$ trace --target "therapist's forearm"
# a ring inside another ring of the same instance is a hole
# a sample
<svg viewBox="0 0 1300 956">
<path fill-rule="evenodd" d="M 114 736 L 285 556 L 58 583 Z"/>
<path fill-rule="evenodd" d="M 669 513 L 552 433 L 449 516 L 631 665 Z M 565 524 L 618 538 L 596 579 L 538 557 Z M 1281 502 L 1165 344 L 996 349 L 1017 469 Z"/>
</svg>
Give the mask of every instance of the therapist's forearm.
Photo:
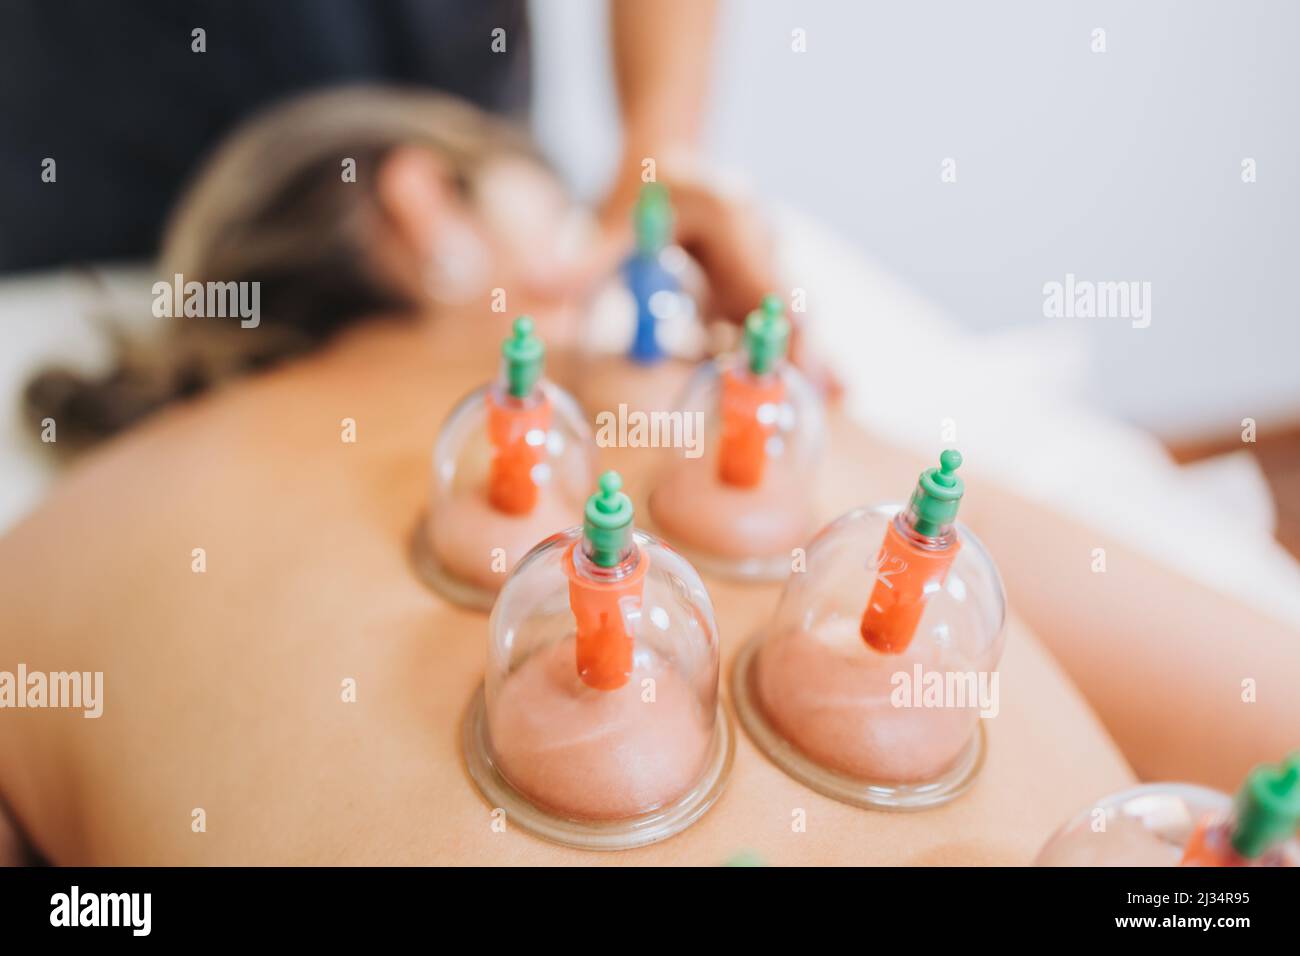
<svg viewBox="0 0 1300 956">
<path fill-rule="evenodd" d="M 610 204 L 630 202 L 639 187 L 642 161 L 650 157 L 659 165 L 667 158 L 695 150 L 713 61 L 712 52 L 717 6 L 714 0 L 610 0 L 611 48 L 623 124 L 623 150 Z"/>
</svg>

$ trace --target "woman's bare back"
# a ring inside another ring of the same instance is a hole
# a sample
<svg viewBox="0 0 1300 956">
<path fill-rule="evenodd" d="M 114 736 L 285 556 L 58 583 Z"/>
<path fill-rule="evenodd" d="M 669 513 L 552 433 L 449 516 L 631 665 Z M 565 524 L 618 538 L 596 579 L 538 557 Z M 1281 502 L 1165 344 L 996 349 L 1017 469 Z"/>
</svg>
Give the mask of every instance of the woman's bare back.
<svg viewBox="0 0 1300 956">
<path fill-rule="evenodd" d="M 693 829 L 661 845 L 611 856 L 550 847 L 509 824 L 502 831 L 462 769 L 459 720 L 482 674 L 486 616 L 457 609 L 425 589 L 411 573 L 407 545 L 428 493 L 430 450 L 439 422 L 459 397 L 493 373 L 494 328 L 446 337 L 417 323 L 371 323 L 320 354 L 164 414 L 81 463 L 31 517 L 0 542 L 0 670 L 104 672 L 103 714 L 95 720 L 71 710 L 0 710 L 0 794 L 38 850 L 55 863 L 550 863 L 610 861 L 718 863 L 744 847 L 774 862 L 1028 862 L 1036 846 L 1083 799 L 1130 783 L 1128 768 L 1077 693 L 1014 617 L 1004 660 L 1002 713 L 988 724 L 990 757 L 975 790 L 948 807 L 920 815 L 867 814 L 817 796 L 785 777 L 740 736 L 733 777 L 720 803 Z M 883 492 L 898 475 L 908 488 L 918 464 L 837 421 L 832 472 L 841 477 L 823 509 L 826 517 L 870 496 L 860 476 L 871 471 Z M 771 611 L 779 590 L 708 582 L 718 612 L 726 669 L 734 652 Z M 635 498 L 651 451 L 615 450 L 605 460 L 628 473 Z"/>
</svg>

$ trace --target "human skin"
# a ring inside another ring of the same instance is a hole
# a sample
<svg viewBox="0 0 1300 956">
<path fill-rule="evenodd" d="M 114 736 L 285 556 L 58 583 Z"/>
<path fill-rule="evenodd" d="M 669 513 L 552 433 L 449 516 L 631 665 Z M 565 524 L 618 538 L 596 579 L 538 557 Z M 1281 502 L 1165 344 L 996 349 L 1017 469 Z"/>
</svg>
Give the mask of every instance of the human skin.
<svg viewBox="0 0 1300 956">
<path fill-rule="evenodd" d="M 610 229 L 626 229 L 627 213 L 639 191 L 644 171 L 642 163 L 649 157 L 658 165 L 695 152 L 705 104 L 701 91 L 709 89 L 714 31 L 717 17 L 716 0 L 623 0 L 610 4 L 610 38 L 623 135 L 622 149 L 612 188 L 603 205 L 602 215 Z"/>
<path fill-rule="evenodd" d="M 926 672 L 972 671 L 968 662 L 945 654 L 928 642 L 915 642 L 899 655 L 876 654 L 864 645 L 855 621 L 839 619 L 813 634 L 798 632 L 774 634 L 756 658 L 754 680 L 757 699 L 774 729 L 816 762 L 859 779 L 907 783 L 931 781 L 953 764 L 977 731 L 978 715 L 974 707 L 899 708 L 892 701 L 894 675 L 921 666 Z"/>
<path fill-rule="evenodd" d="M 15 826 L 9 818 L 10 814 L 4 808 L 0 806 L 0 867 L 22 865 L 25 861 L 25 851 L 22 839 Z"/>
<path fill-rule="evenodd" d="M 710 278 L 703 314 L 739 323 L 773 287 L 774 253 L 769 229 L 754 206 L 720 190 L 700 176 L 699 139 L 714 67 L 713 42 L 720 23 L 717 0 L 618 0 L 609 4 L 611 49 L 622 131 L 622 145 L 610 186 L 599 207 L 600 239 L 582 264 L 568 274 L 568 281 L 584 287 L 603 280 L 625 255 L 632 242 L 631 209 L 646 179 L 648 159 L 654 161 L 653 176 L 668 187 L 673 200 L 676 239 Z M 839 392 L 840 384 L 830 370 L 806 349 L 796 314 L 790 350 L 809 379 L 831 393 Z"/>
<path fill-rule="evenodd" d="M 617 420 L 620 404 L 627 406 L 627 412 L 671 412 L 696 365 L 684 360 L 668 358 L 654 365 L 640 365 L 620 355 L 598 355 L 584 359 L 573 379 L 579 399 L 592 416 L 608 411 Z"/>
<path fill-rule="evenodd" d="M 1279 759 L 1300 746 L 1300 631 L 1186 577 L 1108 535 L 1060 513 L 1036 505 L 989 483 L 967 481 L 970 513 L 963 502 L 963 518 L 981 529 L 981 539 L 998 560 L 1011 601 L 1092 703 L 1142 779 L 1187 781 L 1233 793 L 1252 767 Z M 1093 573 L 1093 551 L 1105 547 L 1107 572 Z M 1015 516 L 1033 516 L 1019 525 Z M 1034 529 L 1028 541 L 1023 529 Z"/>
<path fill-rule="evenodd" d="M 1013 615 L 1002 665 L 1002 713 L 989 723 L 990 757 L 973 790 L 949 806 L 914 816 L 864 812 L 816 795 L 782 774 L 737 731 L 736 759 L 726 793 L 699 823 L 666 843 L 623 853 L 595 854 L 553 846 L 509 825 L 503 834 L 462 768 L 459 722 L 483 675 L 487 617 L 453 606 L 420 584 L 408 563 L 408 537 L 425 503 L 429 446 L 451 405 L 492 371 L 505 320 L 449 314 L 438 322 L 369 322 L 313 356 L 167 411 L 80 461 L 33 514 L 0 541 L 0 668 L 104 671 L 104 716 L 91 720 L 69 710 L 0 710 L 0 799 L 41 854 L 56 864 L 718 863 L 747 847 L 773 863 L 1027 863 L 1054 828 L 1077 809 L 1079 794 L 1112 792 L 1133 782 L 1129 769 L 1082 699 Z M 913 477 L 923 463 L 878 444 L 833 415 L 832 486 L 820 505 L 825 518 L 859 503 L 863 491 L 859 458 L 899 462 Z M 731 657 L 770 616 L 780 589 L 707 580 L 722 634 L 724 701 Z M 640 508 L 654 458 L 646 449 L 606 450 L 603 464 L 621 469 Z M 357 424 L 356 443 L 340 441 L 344 417 Z M 192 571 L 195 548 L 205 549 L 206 571 Z M 204 811 L 205 832 L 192 829 L 197 809 Z M 344 701 L 346 681 L 355 681 L 355 702 Z"/>
<path fill-rule="evenodd" d="M 797 481 L 787 468 L 770 468 L 763 481 L 755 488 L 736 488 L 718 480 L 716 450 L 700 458 L 674 460 L 661 483 L 656 486 L 650 503 L 654 520 L 667 539 L 685 548 L 729 559 L 762 558 L 787 554 L 808 541 L 817 528 L 804 493 L 807 483 Z"/>
<path fill-rule="evenodd" d="M 1047 846 L 1035 863 L 1042 866 L 1123 866 L 1154 867 L 1177 866 L 1182 856 L 1182 847 L 1149 830 L 1139 819 L 1118 815 L 1106 822 L 1106 830 L 1100 836 L 1089 831 L 1074 834 L 1072 839 Z M 1096 839 L 1087 839 L 1090 834 Z"/>
<path fill-rule="evenodd" d="M 526 515 L 508 515 L 492 507 L 483 488 L 466 488 L 438 502 L 427 530 L 431 548 L 450 575 L 463 582 L 490 592 L 498 591 L 507 577 L 499 565 L 508 571 L 536 544 L 553 534 L 581 523 L 581 509 L 577 503 L 567 503 L 562 493 L 549 486 L 541 492 L 533 509 Z M 504 559 L 499 563 L 493 553 L 498 549 L 504 550 Z"/>
<path fill-rule="evenodd" d="M 634 816 L 679 799 L 699 778 L 711 738 L 710 714 L 702 714 L 691 687 L 673 668 L 656 659 L 641 663 L 626 684 L 616 690 L 596 690 L 581 683 L 575 665 L 575 641 L 567 639 L 528 659 L 503 682 L 490 713 L 494 756 L 504 776 L 532 801 L 566 817 L 590 819 L 618 819 Z M 645 700 L 641 681 L 652 678 L 657 689 L 652 703 Z"/>
</svg>

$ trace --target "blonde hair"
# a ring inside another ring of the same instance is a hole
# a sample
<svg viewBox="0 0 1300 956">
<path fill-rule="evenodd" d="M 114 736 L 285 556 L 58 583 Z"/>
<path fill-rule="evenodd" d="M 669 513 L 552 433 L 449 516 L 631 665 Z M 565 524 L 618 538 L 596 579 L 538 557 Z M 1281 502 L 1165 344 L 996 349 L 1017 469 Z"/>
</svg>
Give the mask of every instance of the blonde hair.
<svg viewBox="0 0 1300 956">
<path fill-rule="evenodd" d="M 259 282 L 262 323 L 253 335 L 230 322 L 173 322 L 158 342 L 120 342 L 118 364 L 107 376 L 89 377 L 62 370 L 45 371 L 30 381 L 25 395 L 32 422 L 51 416 L 59 423 L 59 447 L 75 450 L 117 432 L 171 400 L 195 394 L 229 378 L 319 346 L 337 330 L 367 316 L 405 312 L 415 306 L 392 277 L 384 275 L 367 249 L 383 219 L 372 176 L 391 149 L 420 144 L 440 154 L 459 192 L 472 201 L 477 173 L 491 157 L 510 152 L 535 158 L 521 134 L 466 103 L 430 91 L 377 87 L 348 87 L 296 97 L 258 113 L 231 133 L 200 169 L 170 216 L 158 262 L 163 279 L 182 274 L 185 282 Z M 343 184 L 344 162 L 355 163 L 356 181 Z"/>
</svg>

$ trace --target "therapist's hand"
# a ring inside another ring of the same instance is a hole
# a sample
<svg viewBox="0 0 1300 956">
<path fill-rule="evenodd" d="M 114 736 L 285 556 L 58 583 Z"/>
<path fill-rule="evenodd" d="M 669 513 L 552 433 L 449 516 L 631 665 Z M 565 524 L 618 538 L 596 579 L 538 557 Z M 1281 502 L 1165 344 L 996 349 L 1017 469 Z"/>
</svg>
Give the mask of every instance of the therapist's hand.
<svg viewBox="0 0 1300 956">
<path fill-rule="evenodd" d="M 673 205 L 675 241 L 700 265 L 708 284 L 708 300 L 702 304 L 704 316 L 739 324 L 758 306 L 763 296 L 773 292 L 788 300 L 788 292 L 780 285 L 775 267 L 773 238 L 767 222 L 747 200 L 726 194 L 696 179 L 676 179 L 665 182 Z M 600 208 L 598 239 L 580 260 L 572 278 L 572 285 L 589 291 L 610 275 L 632 250 L 631 208 L 637 193 L 629 190 L 612 194 Z M 841 391 L 840 382 L 806 349 L 805 314 L 790 314 L 794 327 L 791 343 L 791 359 L 824 394 L 835 398 Z"/>
</svg>

